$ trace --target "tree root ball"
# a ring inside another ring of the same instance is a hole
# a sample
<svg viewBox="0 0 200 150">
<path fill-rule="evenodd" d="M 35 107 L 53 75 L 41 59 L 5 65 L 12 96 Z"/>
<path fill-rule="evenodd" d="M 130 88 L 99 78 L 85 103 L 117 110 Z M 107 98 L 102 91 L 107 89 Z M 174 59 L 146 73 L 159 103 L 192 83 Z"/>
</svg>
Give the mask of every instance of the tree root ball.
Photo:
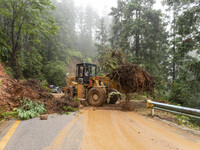
<svg viewBox="0 0 200 150">
<path fill-rule="evenodd" d="M 141 93 L 146 92 L 152 95 L 154 90 L 154 84 L 155 86 L 154 78 L 151 74 L 147 72 L 136 64 L 129 63 L 125 63 L 127 64 L 120 65 L 117 69 L 113 70 L 113 72 L 108 75 L 109 78 L 117 83 L 119 87 L 128 93 Z"/>
</svg>

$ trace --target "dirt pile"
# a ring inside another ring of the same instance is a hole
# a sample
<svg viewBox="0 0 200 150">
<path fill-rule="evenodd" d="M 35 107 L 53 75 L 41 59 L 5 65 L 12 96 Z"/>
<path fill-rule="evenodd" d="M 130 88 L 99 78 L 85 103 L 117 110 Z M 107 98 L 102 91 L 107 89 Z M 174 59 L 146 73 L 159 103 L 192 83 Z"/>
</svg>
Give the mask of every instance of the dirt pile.
<svg viewBox="0 0 200 150">
<path fill-rule="evenodd" d="M 128 93 L 133 93 L 135 92 L 140 93 L 147 92 L 151 94 L 153 94 L 154 87 L 155 83 L 154 81 L 154 77 L 143 69 L 138 66 L 138 65 L 130 63 L 126 63 L 126 64 L 121 65 L 110 74 L 109 73 L 108 77 L 113 80 L 117 83 L 119 87 Z"/>
<path fill-rule="evenodd" d="M 53 95 L 52 95 L 43 89 L 39 81 L 34 79 L 29 80 L 25 81 L 19 81 L 9 78 L 1 78 L 1 82 L 0 101 L 0 107 L 2 107 L 6 110 L 5 111 L 11 110 L 15 107 L 17 107 L 20 105 L 19 100 L 20 99 L 28 98 L 32 100 L 39 100 L 43 102 L 47 101 L 49 99 L 53 98 Z"/>
<path fill-rule="evenodd" d="M 121 105 L 122 110 L 127 111 L 134 111 L 135 109 L 133 105 L 130 101 L 123 101 L 120 103 L 120 107 Z"/>
<path fill-rule="evenodd" d="M 9 77 L 4 71 L 2 66 L 0 63 L 0 108 L 4 111 L 9 111 L 14 109 L 12 108 L 19 107 L 20 103 L 19 99 L 29 98 L 33 101 L 38 100 L 45 104 L 46 107 L 48 111 L 48 113 L 53 113 L 58 112 L 59 114 L 62 110 L 62 106 L 70 106 L 74 108 L 78 108 L 78 103 L 75 102 L 71 100 L 71 99 L 64 96 L 60 98 L 54 98 L 54 96 L 44 89 L 43 86 L 39 80 L 34 79 L 22 81 L 18 81 Z"/>
<path fill-rule="evenodd" d="M 67 96 L 63 96 L 60 98 L 53 98 L 48 101 L 45 102 L 45 106 L 47 110 L 48 113 L 61 113 L 65 112 L 64 108 L 65 106 L 69 106 L 73 108 L 77 108 L 79 107 L 79 103 L 71 99 L 71 98 Z"/>
</svg>

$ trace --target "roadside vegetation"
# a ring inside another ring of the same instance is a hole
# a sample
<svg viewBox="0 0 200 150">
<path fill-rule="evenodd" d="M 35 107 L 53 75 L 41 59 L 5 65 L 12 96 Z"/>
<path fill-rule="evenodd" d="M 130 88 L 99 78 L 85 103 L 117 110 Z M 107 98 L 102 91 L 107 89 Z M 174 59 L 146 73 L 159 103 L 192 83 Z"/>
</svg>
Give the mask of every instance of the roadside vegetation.
<svg viewBox="0 0 200 150">
<path fill-rule="evenodd" d="M 43 114 L 47 112 L 47 110 L 45 108 L 44 104 L 42 104 L 42 103 L 38 101 L 34 102 L 27 98 L 22 100 L 20 98 L 19 100 L 21 104 L 21 107 L 19 108 L 13 109 L 16 111 L 18 119 L 20 119 L 24 120 L 36 117 L 39 117 L 41 113 L 42 114 Z"/>
<path fill-rule="evenodd" d="M 12 119 L 16 118 L 21 120 L 25 120 L 40 116 L 40 114 L 43 114 L 47 112 L 47 110 L 45 108 L 44 104 L 40 103 L 42 102 L 36 101 L 34 102 L 27 98 L 22 100 L 20 99 L 19 99 L 21 106 L 18 108 L 14 108 L 13 111 L 7 112 L 5 112 L 3 106 L 0 110 L 0 119 Z"/>
</svg>

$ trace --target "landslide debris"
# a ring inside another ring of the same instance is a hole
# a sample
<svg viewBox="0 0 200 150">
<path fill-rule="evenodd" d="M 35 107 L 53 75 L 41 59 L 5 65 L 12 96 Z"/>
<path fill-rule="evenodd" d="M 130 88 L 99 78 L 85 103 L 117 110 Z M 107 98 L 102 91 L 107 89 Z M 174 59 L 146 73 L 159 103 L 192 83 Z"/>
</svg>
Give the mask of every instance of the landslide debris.
<svg viewBox="0 0 200 150">
<path fill-rule="evenodd" d="M 1 64 L 0 65 L 0 108 L 4 110 L 5 111 L 10 111 L 14 109 L 12 108 L 19 107 L 20 107 L 20 98 L 21 100 L 27 98 L 28 98 L 33 101 L 38 101 L 38 100 L 43 103 L 44 103 L 48 113 L 60 113 L 63 111 L 63 107 L 66 106 L 70 106 L 74 108 L 76 108 L 80 105 L 76 102 L 67 97 L 64 96 L 60 98 L 56 98 L 46 90 L 44 89 L 42 84 L 39 80 L 33 79 L 21 81 L 16 81 L 18 80 L 13 79 L 6 74 Z"/>
<path fill-rule="evenodd" d="M 121 89 L 122 89 L 127 93 L 136 93 L 134 92 L 140 93 L 147 92 L 151 94 L 153 94 L 155 82 L 154 81 L 154 77 L 136 64 L 128 63 L 124 63 L 114 70 L 108 76 L 111 80 L 115 81 Z"/>
<path fill-rule="evenodd" d="M 67 106 L 71 106 L 73 108 L 77 108 L 79 107 L 79 103 L 78 102 L 71 99 L 71 98 L 67 96 L 63 96 L 60 98 L 55 98 L 48 100 L 50 101 L 45 102 L 45 106 L 47 110 L 48 113 L 61 113 L 65 112 L 64 107 Z"/>
<path fill-rule="evenodd" d="M 28 98 L 32 100 L 39 100 L 42 102 L 44 102 L 54 97 L 47 91 L 43 89 L 41 84 L 40 81 L 34 79 L 23 81 L 18 81 L 14 79 L 8 78 L 1 78 L 1 83 L 0 100 L 0 107 L 5 107 L 4 109 L 7 111 L 11 110 L 15 107 L 19 107 L 20 106 L 20 102 L 19 99 L 23 99 Z"/>
</svg>

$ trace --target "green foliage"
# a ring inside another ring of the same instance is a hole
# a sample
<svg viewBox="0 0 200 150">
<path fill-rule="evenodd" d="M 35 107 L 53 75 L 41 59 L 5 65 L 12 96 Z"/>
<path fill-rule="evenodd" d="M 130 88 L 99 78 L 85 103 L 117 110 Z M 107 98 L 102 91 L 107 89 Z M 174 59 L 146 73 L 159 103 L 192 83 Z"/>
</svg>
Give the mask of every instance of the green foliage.
<svg viewBox="0 0 200 150">
<path fill-rule="evenodd" d="M 100 25 L 97 30 L 96 33 L 96 39 L 98 42 L 97 46 L 100 47 L 105 47 L 106 43 L 107 45 L 108 39 L 108 30 L 106 24 L 105 26 L 105 22 L 104 18 L 101 18 L 100 21 Z M 99 51 L 99 48 L 98 49 Z"/>
<path fill-rule="evenodd" d="M 73 101 L 80 103 L 80 99 L 77 97 L 72 99 L 75 100 Z"/>
<path fill-rule="evenodd" d="M 50 84 L 57 85 L 62 85 L 62 86 L 66 84 L 65 81 L 66 73 L 65 64 L 63 62 L 57 61 L 52 61 L 48 62 L 48 64 L 44 66 L 43 71 L 44 75 L 45 73 L 45 78 L 46 78 L 48 83 Z"/>
<path fill-rule="evenodd" d="M 35 48 L 33 48 L 29 51 L 27 51 L 25 52 L 24 63 L 25 61 L 23 68 L 23 73 L 24 77 L 28 79 L 31 78 L 38 78 L 38 80 L 41 76 L 42 64 L 42 59 L 43 59 L 41 55 L 39 53 Z"/>
<path fill-rule="evenodd" d="M 5 119 L 9 119 L 16 118 L 17 117 L 17 113 L 15 111 L 5 112 L 4 110 L 4 106 L 0 108 L 0 120 Z"/>
<path fill-rule="evenodd" d="M 7 39 L 8 41 L 8 36 L 5 35 L 5 33 L 3 33 L 2 28 L 0 25 L 0 60 L 5 61 L 7 61 L 9 57 L 9 52 L 11 51 L 10 47 L 6 42 Z"/>
<path fill-rule="evenodd" d="M 72 58 L 75 57 L 81 60 L 85 60 L 86 63 L 89 59 L 90 62 L 89 58 L 84 58 L 84 55 L 79 51 L 73 50 L 69 50 L 67 51 L 66 52 L 66 56 L 65 60 L 66 58 L 66 63 L 69 64 Z"/>
<path fill-rule="evenodd" d="M 176 81 L 178 82 L 174 82 L 171 93 L 170 92 L 169 100 L 172 102 L 177 103 L 183 105 L 183 104 L 188 105 L 185 103 L 189 102 L 188 99 L 190 99 L 190 95 L 189 86 L 182 81 Z"/>
<path fill-rule="evenodd" d="M 190 118 L 186 116 L 179 115 L 175 115 L 178 120 L 178 122 L 180 125 L 189 124 L 190 122 Z"/>
<path fill-rule="evenodd" d="M 45 79 L 44 81 L 43 79 L 42 84 L 43 89 L 48 90 L 46 91 L 51 92 L 52 90 L 53 89 L 49 88 L 49 85 Z"/>
<path fill-rule="evenodd" d="M 38 101 L 39 102 L 34 102 L 27 98 L 23 100 L 20 100 L 21 106 L 22 107 L 18 108 L 15 109 L 18 115 L 18 118 L 24 120 L 32 118 L 37 117 L 41 114 L 44 113 L 46 113 L 46 108 L 45 110 L 44 104 L 42 104 Z"/>
<path fill-rule="evenodd" d="M 4 35 L 8 37 L 7 43 L 11 48 L 11 52 L 7 52 L 9 59 L 4 59 L 4 61 L 8 61 L 9 66 L 12 67 L 14 74 L 15 78 L 23 77 L 22 74 L 23 69 L 23 64 L 25 64 L 25 75 L 30 76 L 33 72 L 33 76 L 38 73 L 41 65 L 39 64 L 41 60 L 41 56 L 38 55 L 38 49 L 34 47 L 36 47 L 40 41 L 41 38 L 46 38 L 50 35 L 55 34 L 57 30 L 54 19 L 49 15 L 49 10 L 54 8 L 50 0 L 30 0 L 32 1 L 24 0 L 17 0 L 19 1 L 14 0 L 10 1 L 11 0 L 2 0 L 0 3 L 0 15 L 3 20 L 7 22 L 12 22 L 9 24 L 2 23 L 0 26 L 2 28 L 6 31 Z M 26 70 L 29 66 L 34 71 L 29 74 Z M 27 52 L 24 60 L 24 53 Z M 33 45 L 33 54 L 31 51 Z"/>
<path fill-rule="evenodd" d="M 117 8 L 112 8 L 110 15 L 112 15 L 114 19 L 114 24 L 112 28 L 113 32 L 111 39 L 111 43 L 114 48 L 121 49 L 127 53 L 131 53 L 132 55 L 137 57 L 138 63 L 142 63 L 139 61 L 149 60 L 155 59 L 154 55 L 158 54 L 158 51 L 161 51 L 166 42 L 167 35 L 164 29 L 164 24 L 161 19 L 162 15 L 160 11 L 154 10 L 152 6 L 153 6 L 154 1 L 148 1 L 143 0 L 139 1 L 135 0 L 130 1 L 130 0 L 127 1 L 119 0 Z"/>
<path fill-rule="evenodd" d="M 62 110 L 73 112 L 74 110 L 75 109 L 70 106 L 66 106 L 62 108 L 64 109 Z"/>
<path fill-rule="evenodd" d="M 101 72 L 105 73 L 109 73 L 113 71 L 115 69 L 121 64 L 125 62 L 124 58 L 128 57 L 126 55 L 126 54 L 121 51 L 122 50 L 110 49 L 105 47 L 105 48 L 100 51 L 99 52 L 97 58 L 99 62 L 100 70 L 100 74 Z"/>
<path fill-rule="evenodd" d="M 3 69 L 5 69 L 6 74 L 13 78 L 14 77 L 14 73 L 12 68 L 8 66 L 7 66 Z"/>
<path fill-rule="evenodd" d="M 69 115 L 70 113 L 71 112 L 66 112 L 63 114 Z"/>
<path fill-rule="evenodd" d="M 77 108 L 73 108 L 70 106 L 64 106 L 62 109 L 66 112 L 63 114 L 69 115 L 71 113 L 69 112 L 74 112 L 80 110 Z"/>
<path fill-rule="evenodd" d="M 130 96 L 132 97 L 129 99 L 134 100 L 143 100 L 152 99 L 152 97 L 150 97 L 147 93 L 141 94 L 136 93 L 132 93 Z"/>
<path fill-rule="evenodd" d="M 174 115 L 177 119 L 177 123 L 180 125 L 190 127 L 194 129 L 195 129 L 199 130 L 200 128 L 199 127 L 199 123 L 200 121 L 197 119 L 191 118 L 186 116 L 180 115 Z"/>
<path fill-rule="evenodd" d="M 195 81 L 191 81 L 177 80 L 173 85 L 171 92 L 169 96 L 169 101 L 170 101 L 177 104 L 182 104 L 180 105 L 194 108 L 199 108 L 200 106 L 200 92 L 199 94 L 200 87 L 199 82 L 194 80 Z"/>
<path fill-rule="evenodd" d="M 3 116 L 4 119 L 12 119 L 17 118 L 18 114 L 17 116 L 17 112 L 13 111 L 9 111 L 11 112 L 5 112 L 1 114 L 0 115 L 1 116 Z M 1 118 L 2 117 L 0 117 L 0 118 Z"/>
</svg>

